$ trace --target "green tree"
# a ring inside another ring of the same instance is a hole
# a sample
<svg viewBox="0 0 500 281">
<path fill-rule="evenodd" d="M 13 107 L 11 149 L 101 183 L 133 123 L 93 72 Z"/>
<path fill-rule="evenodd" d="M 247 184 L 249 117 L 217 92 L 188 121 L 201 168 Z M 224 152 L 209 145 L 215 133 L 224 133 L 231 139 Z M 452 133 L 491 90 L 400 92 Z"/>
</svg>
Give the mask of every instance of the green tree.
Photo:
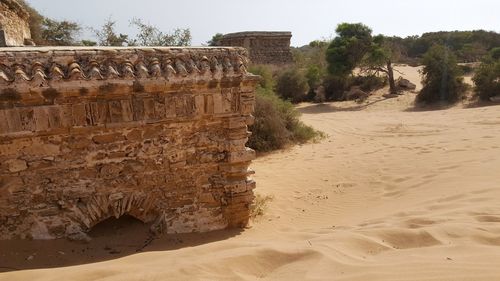
<svg viewBox="0 0 500 281">
<path fill-rule="evenodd" d="M 397 88 L 395 83 L 394 74 L 394 70 L 392 64 L 393 62 L 398 60 L 400 56 L 401 52 L 397 45 L 392 40 L 388 40 L 382 35 L 378 35 L 373 38 L 373 42 L 371 48 L 367 52 L 367 54 L 363 60 L 363 69 L 369 72 L 375 72 L 376 75 L 379 72 L 386 74 L 388 79 L 390 91 L 391 94 L 397 94 Z"/>
<path fill-rule="evenodd" d="M 77 38 L 81 30 L 81 26 L 75 22 L 65 20 L 61 21 L 56 20 L 45 17 L 33 8 L 23 0 L 19 0 L 19 4 L 29 13 L 29 23 L 31 38 L 36 45 L 56 45 L 60 46 L 71 45 L 80 45 L 76 38 Z"/>
<path fill-rule="evenodd" d="M 417 102 L 422 102 L 431 103 L 440 102 L 453 103 L 458 101 L 465 89 L 463 78 L 455 56 L 451 50 L 444 46 L 440 45 L 433 45 L 424 56 L 422 61 L 424 66 L 422 71 L 423 77 L 422 83 L 423 87 L 419 94 L 417 96 Z"/>
<path fill-rule="evenodd" d="M 346 77 L 350 75 L 357 65 L 358 66 L 366 54 L 370 49 L 372 45 L 372 30 L 366 25 L 359 23 L 352 24 L 350 23 L 341 23 L 336 29 L 337 35 L 330 44 L 326 52 L 326 59 L 328 63 L 328 70 L 331 75 L 342 77 Z"/>
<path fill-rule="evenodd" d="M 323 75 L 321 68 L 316 65 L 310 65 L 307 69 L 305 76 L 307 80 L 308 85 L 311 90 L 315 89 L 319 86 L 320 86 Z"/>
<path fill-rule="evenodd" d="M 475 85 L 475 90 L 478 96 L 483 100 L 489 101 L 492 96 L 500 95 L 500 47 L 491 50 L 489 55 L 484 58 L 481 64 L 478 68 L 473 78 Z"/>
<path fill-rule="evenodd" d="M 110 16 L 102 26 L 99 30 L 95 29 L 92 29 L 96 36 L 98 40 L 99 46 L 124 46 L 128 41 L 128 35 L 122 34 L 117 34 L 115 30 L 115 26 L 116 22 Z"/>
<path fill-rule="evenodd" d="M 211 39 L 212 40 L 207 41 L 208 46 L 220 46 L 221 42 L 222 37 L 223 39 L 224 34 L 220 33 L 216 33 Z"/>
<path fill-rule="evenodd" d="M 309 47 L 316 48 L 321 48 L 326 47 L 328 46 L 328 42 L 323 40 L 314 40 L 309 43 Z"/>
<path fill-rule="evenodd" d="M 42 28 L 42 38 L 43 42 L 47 45 L 63 46 L 76 45 L 76 38 L 81 31 L 81 27 L 77 23 L 68 21 L 58 21 L 47 18 L 44 18 Z"/>
<path fill-rule="evenodd" d="M 191 34 L 190 29 L 183 29 L 177 28 L 171 33 L 166 33 L 161 31 L 160 29 L 153 25 L 144 23 L 141 19 L 134 18 L 131 22 L 131 25 L 135 26 L 138 30 L 137 37 L 133 40 L 129 42 L 130 45 L 149 46 L 190 46 L 192 38 Z"/>
</svg>

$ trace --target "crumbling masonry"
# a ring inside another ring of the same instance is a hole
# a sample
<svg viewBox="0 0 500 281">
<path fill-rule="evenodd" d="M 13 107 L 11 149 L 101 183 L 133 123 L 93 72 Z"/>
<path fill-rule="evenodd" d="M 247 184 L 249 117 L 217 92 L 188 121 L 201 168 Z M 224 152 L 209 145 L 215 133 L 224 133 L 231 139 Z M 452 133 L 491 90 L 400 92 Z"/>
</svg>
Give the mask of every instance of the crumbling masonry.
<svg viewBox="0 0 500 281">
<path fill-rule="evenodd" d="M 246 127 L 253 122 L 254 88 L 258 79 L 246 71 L 246 51 L 242 48 L 36 48 L 0 49 L 0 239 L 24 238 L 45 239 L 80 236 L 105 219 L 130 215 L 150 225 L 152 230 L 169 233 L 201 232 L 246 225 L 256 183 L 247 177 L 251 174 L 248 167 L 255 153 L 245 146 L 249 133 Z"/>
<path fill-rule="evenodd" d="M 15 46 L 34 45 L 31 39 L 31 35 L 29 23 L 29 14 L 16 0 L 0 0 L 0 47 L 11 46 Z"/>
</svg>

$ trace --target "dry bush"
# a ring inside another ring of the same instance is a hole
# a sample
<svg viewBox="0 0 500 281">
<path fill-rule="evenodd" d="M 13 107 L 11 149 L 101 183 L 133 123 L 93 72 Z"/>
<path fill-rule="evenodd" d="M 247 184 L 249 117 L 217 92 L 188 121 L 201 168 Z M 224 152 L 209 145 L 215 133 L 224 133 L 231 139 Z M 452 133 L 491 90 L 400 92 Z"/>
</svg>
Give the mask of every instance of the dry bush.
<svg viewBox="0 0 500 281">
<path fill-rule="evenodd" d="M 304 143 L 310 140 L 318 139 L 324 136 L 321 132 L 317 131 L 301 122 L 299 118 L 300 114 L 296 109 L 291 102 L 283 100 L 277 96 L 273 90 L 275 83 L 270 70 L 263 66 L 256 66 L 249 69 L 252 73 L 260 75 L 262 79 L 256 90 L 256 106 L 254 114 L 255 120 L 254 124 L 250 127 L 251 135 L 248 142 L 248 146 L 259 152 L 266 152 L 283 148 L 290 144 L 299 143 Z"/>
<path fill-rule="evenodd" d="M 263 216 L 268 207 L 268 204 L 275 198 L 272 196 L 265 196 L 258 194 L 257 194 L 254 200 L 254 201 L 250 207 L 250 218 L 253 219 Z"/>
</svg>

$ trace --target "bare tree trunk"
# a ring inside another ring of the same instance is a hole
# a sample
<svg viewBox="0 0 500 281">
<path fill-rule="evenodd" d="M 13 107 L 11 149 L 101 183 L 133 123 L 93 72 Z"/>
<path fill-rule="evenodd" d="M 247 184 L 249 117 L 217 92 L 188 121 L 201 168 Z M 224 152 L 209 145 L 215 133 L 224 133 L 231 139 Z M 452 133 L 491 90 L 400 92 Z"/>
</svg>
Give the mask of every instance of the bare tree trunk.
<svg viewBox="0 0 500 281">
<path fill-rule="evenodd" d="M 393 70 L 392 63 L 389 59 L 387 62 L 387 71 L 389 83 L 390 89 L 390 94 L 397 94 L 397 90 L 394 78 L 394 74 Z"/>
</svg>

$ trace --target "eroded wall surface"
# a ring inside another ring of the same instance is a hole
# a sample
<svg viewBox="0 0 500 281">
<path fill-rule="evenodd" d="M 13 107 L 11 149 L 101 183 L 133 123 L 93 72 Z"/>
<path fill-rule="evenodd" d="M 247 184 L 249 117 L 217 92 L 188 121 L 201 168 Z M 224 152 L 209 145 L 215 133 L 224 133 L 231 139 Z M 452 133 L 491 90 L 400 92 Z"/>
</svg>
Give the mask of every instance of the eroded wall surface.
<svg viewBox="0 0 500 281">
<path fill-rule="evenodd" d="M 284 65 L 293 63 L 293 57 L 290 48 L 290 41 L 292 36 L 291 32 L 241 32 L 237 33 L 227 34 L 220 41 L 220 46 L 238 46 L 246 48 L 248 50 L 251 63 L 256 64 Z"/>
<path fill-rule="evenodd" d="M 0 47 L 11 46 L 24 46 L 25 40 L 29 40 L 31 36 L 30 28 L 28 23 L 29 15 L 22 6 L 21 6 L 14 0 L 0 0 Z"/>
<path fill-rule="evenodd" d="M 173 233 L 200 232 L 246 225 L 255 184 L 248 176 L 252 173 L 247 169 L 255 153 L 245 146 L 249 133 L 246 126 L 253 122 L 255 76 L 247 73 L 245 49 L 239 48 L 154 48 L 44 49 L 25 48 L 21 49 L 0 49 L 0 239 L 23 238 L 46 239 L 65 237 L 79 237 L 103 220 L 128 214 L 150 225 L 153 232 Z"/>
</svg>

